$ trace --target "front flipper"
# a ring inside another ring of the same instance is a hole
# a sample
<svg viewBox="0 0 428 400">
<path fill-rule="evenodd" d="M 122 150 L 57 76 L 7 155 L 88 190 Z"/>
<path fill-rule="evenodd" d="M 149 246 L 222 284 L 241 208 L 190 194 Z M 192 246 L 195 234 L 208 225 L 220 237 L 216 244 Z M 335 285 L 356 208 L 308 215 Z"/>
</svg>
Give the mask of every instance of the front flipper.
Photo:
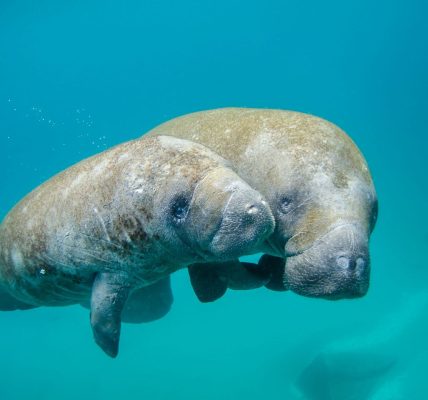
<svg viewBox="0 0 428 400">
<path fill-rule="evenodd" d="M 171 283 L 170 276 L 167 277 L 151 285 L 134 290 L 129 297 L 122 312 L 121 321 L 128 323 L 141 323 L 150 322 L 161 318 L 167 314 L 171 308 L 173 301 L 173 296 L 171 288 Z"/>
<path fill-rule="evenodd" d="M 113 358 L 117 356 L 118 352 L 121 324 L 121 315 L 130 291 L 130 287 L 127 283 L 125 278 L 117 274 L 107 273 L 98 273 L 95 278 L 92 289 L 91 300 L 91 312 L 90 319 L 95 341 L 102 349 L 107 354 Z"/>
<path fill-rule="evenodd" d="M 285 263 L 285 259 L 265 254 L 260 259 L 258 263 L 258 269 L 262 271 L 266 271 L 266 273 L 270 274 L 270 279 L 266 285 L 265 283 L 265 287 L 273 291 L 284 291 L 288 290 L 285 286 L 284 281 Z"/>
<path fill-rule="evenodd" d="M 204 303 L 208 302 L 212 302 L 222 297 L 225 293 L 227 289 L 227 283 L 225 279 L 223 279 L 219 270 L 220 263 L 208 263 L 204 264 L 193 264 L 188 267 L 189 274 L 191 283 L 195 293 L 199 300 Z"/>
<path fill-rule="evenodd" d="M 267 284 L 271 278 L 270 271 L 261 270 L 257 265 L 236 260 L 220 263 L 208 263 L 192 264 L 188 268 L 192 286 L 198 298 L 201 302 L 212 302 L 222 297 L 228 288 L 236 290 L 246 290 L 258 288 Z"/>
<path fill-rule="evenodd" d="M 236 260 L 236 261 L 231 262 L 223 268 L 222 273 L 227 279 L 228 288 L 235 290 L 249 290 L 259 288 L 267 284 L 271 278 L 270 271 L 266 271 L 259 268 L 259 266 L 255 264 Z"/>
</svg>

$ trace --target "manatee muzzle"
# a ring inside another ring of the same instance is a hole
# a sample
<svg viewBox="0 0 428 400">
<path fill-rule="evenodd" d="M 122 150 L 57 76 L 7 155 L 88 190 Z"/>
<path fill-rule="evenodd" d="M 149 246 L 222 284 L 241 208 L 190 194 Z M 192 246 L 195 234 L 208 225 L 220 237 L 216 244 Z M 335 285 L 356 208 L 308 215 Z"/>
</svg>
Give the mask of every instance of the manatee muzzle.
<svg viewBox="0 0 428 400">
<path fill-rule="evenodd" d="M 199 182 L 194 192 L 186 224 L 187 228 L 185 240 L 201 258 L 206 261 L 223 259 L 228 260 L 247 254 L 257 252 L 257 247 L 273 232 L 275 225 L 274 218 L 269 206 L 260 193 L 253 189 L 231 170 L 223 168 L 218 168 L 207 175 Z"/>
<path fill-rule="evenodd" d="M 260 194 L 246 185 L 239 185 L 230 195 L 223 211 L 223 216 L 219 227 L 213 238 L 209 247 L 210 252 L 219 257 L 231 259 L 246 254 L 254 253 L 258 251 L 257 247 L 273 232 L 275 225 L 275 221 L 269 206 Z"/>
<path fill-rule="evenodd" d="M 319 297 L 331 300 L 362 297 L 366 294 L 369 286 L 370 272 L 370 261 L 368 245 L 368 233 L 358 224 L 348 223 L 350 224 L 342 224 L 331 229 L 309 247 L 286 259 L 284 278 L 284 286 L 298 294 L 310 297 Z"/>
</svg>

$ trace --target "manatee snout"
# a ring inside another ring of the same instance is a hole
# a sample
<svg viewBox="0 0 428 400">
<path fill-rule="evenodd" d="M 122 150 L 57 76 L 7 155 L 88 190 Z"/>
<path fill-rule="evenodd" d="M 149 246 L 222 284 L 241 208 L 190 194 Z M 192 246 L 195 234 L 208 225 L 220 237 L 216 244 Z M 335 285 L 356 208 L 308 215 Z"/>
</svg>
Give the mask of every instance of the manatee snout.
<svg viewBox="0 0 428 400">
<path fill-rule="evenodd" d="M 210 249 L 213 254 L 227 254 L 228 257 L 236 257 L 250 252 L 267 238 L 273 232 L 275 224 L 274 218 L 270 209 L 267 203 L 261 195 L 246 184 L 241 182 L 233 184 L 229 198 L 226 203 L 223 213 L 221 224 L 210 245 Z"/>
<path fill-rule="evenodd" d="M 343 224 L 332 229 L 302 253 L 287 258 L 284 277 L 284 286 L 296 293 L 311 297 L 318 297 L 332 300 L 362 297 L 367 293 L 369 287 L 370 271 L 370 262 L 368 242 L 368 236 L 363 227 L 357 224 Z"/>
<path fill-rule="evenodd" d="M 205 261 L 222 259 L 228 260 L 257 251 L 256 247 L 272 234 L 275 225 L 275 221 L 269 206 L 260 193 L 252 188 L 230 169 L 226 168 L 219 168 L 206 175 L 195 190 L 190 207 L 189 218 L 190 234 L 194 243 L 198 243 L 199 251 L 204 254 Z"/>
</svg>

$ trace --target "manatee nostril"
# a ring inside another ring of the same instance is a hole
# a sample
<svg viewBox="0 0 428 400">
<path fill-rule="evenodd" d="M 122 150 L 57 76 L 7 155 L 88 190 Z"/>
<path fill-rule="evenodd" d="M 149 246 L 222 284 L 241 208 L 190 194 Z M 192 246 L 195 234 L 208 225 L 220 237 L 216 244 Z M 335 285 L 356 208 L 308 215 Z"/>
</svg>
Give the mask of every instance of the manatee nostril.
<svg viewBox="0 0 428 400">
<path fill-rule="evenodd" d="M 258 213 L 259 212 L 259 208 L 256 205 L 252 204 L 247 204 L 246 206 L 246 210 L 248 214 L 253 215 Z"/>
<path fill-rule="evenodd" d="M 350 270 L 354 271 L 354 270 L 358 273 L 362 273 L 365 269 L 367 264 L 365 259 L 362 257 L 357 257 L 357 258 L 350 256 L 342 256 L 344 255 L 337 257 L 336 262 L 338 267 L 345 270 Z"/>
<path fill-rule="evenodd" d="M 349 258 L 345 256 L 339 256 L 336 260 L 336 262 L 339 267 L 343 269 L 348 269 L 351 267 L 351 263 Z"/>
</svg>

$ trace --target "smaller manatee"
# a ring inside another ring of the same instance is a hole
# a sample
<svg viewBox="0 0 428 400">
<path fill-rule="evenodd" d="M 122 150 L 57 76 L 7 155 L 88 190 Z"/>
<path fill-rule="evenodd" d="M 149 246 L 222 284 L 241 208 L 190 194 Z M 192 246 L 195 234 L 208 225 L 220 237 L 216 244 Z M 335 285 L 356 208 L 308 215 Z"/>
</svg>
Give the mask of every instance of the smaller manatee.
<svg viewBox="0 0 428 400">
<path fill-rule="evenodd" d="M 0 226 L 0 310 L 22 309 L 40 306 L 59 306 L 77 303 L 90 305 L 92 327 L 96 343 L 109 355 L 115 357 L 118 353 L 121 321 L 138 322 L 159 318 L 167 312 L 172 301 L 168 277 L 173 272 L 190 264 L 229 260 L 254 251 L 274 230 L 274 220 L 270 209 L 261 195 L 242 180 L 224 159 L 201 145 L 185 140 L 164 136 L 145 138 L 125 143 L 78 163 L 49 180 L 28 195 L 12 209 Z M 158 293 L 158 310 L 146 312 L 143 299 L 151 299 L 149 285 L 156 285 L 151 292 Z"/>
</svg>

